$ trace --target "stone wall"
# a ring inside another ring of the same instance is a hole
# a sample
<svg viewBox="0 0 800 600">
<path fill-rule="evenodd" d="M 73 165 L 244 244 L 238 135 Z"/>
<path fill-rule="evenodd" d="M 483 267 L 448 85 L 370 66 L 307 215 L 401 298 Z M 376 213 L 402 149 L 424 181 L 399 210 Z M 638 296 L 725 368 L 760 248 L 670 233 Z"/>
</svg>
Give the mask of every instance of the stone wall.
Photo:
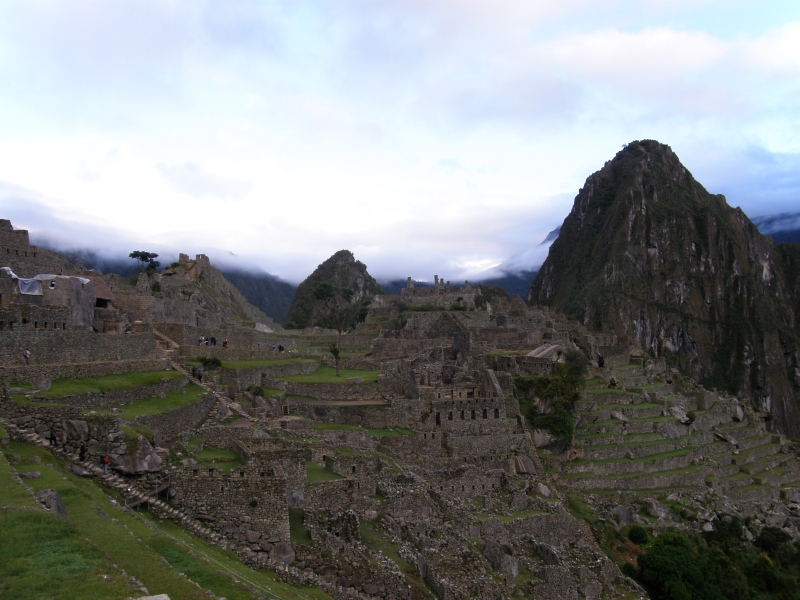
<svg viewBox="0 0 800 600">
<path fill-rule="evenodd" d="M 301 444 L 288 444 L 282 440 L 271 438 L 261 438 L 259 439 L 241 439 L 234 442 L 233 448 L 247 466 L 263 468 L 279 465 L 286 479 L 287 499 L 293 492 L 302 492 L 306 487 L 307 480 L 306 459 L 307 452 Z"/>
<path fill-rule="evenodd" d="M 310 484 L 306 487 L 305 498 L 305 504 L 307 508 L 323 510 L 338 511 L 348 508 L 351 504 L 356 503 L 361 495 L 356 481 L 345 479 L 341 479 Z"/>
<path fill-rule="evenodd" d="M 502 355 L 487 357 L 488 361 L 493 369 L 497 371 L 504 371 L 510 373 L 515 376 L 548 376 L 553 374 L 555 369 L 555 363 L 547 358 L 543 358 L 523 356 L 509 356 Z"/>
<path fill-rule="evenodd" d="M 375 400 L 383 398 L 377 383 L 352 383 L 354 384 L 342 383 L 331 384 L 323 383 L 310 383 L 286 382 L 286 391 L 287 395 L 309 396 L 321 400 Z"/>
<path fill-rule="evenodd" d="M 389 401 L 389 405 L 375 406 L 333 406 L 311 405 L 292 403 L 291 408 L 292 412 L 314 421 L 329 423 L 348 423 L 360 425 L 366 428 L 385 428 L 400 427 L 414 429 L 419 429 L 423 424 L 423 414 L 426 420 L 429 413 L 426 409 L 424 401 L 417 399 L 394 399 Z"/>
<path fill-rule="evenodd" d="M 164 377 L 160 383 L 132 388 L 115 390 L 101 393 L 93 392 L 82 394 L 71 395 L 54 398 L 38 398 L 37 402 L 48 403 L 67 404 L 80 407 L 84 409 L 94 409 L 127 404 L 146 398 L 159 396 L 186 386 L 188 382 L 186 377 L 170 378 Z"/>
<path fill-rule="evenodd" d="M 2 398 L 0 402 L 0 416 L 21 428 L 48 437 L 52 426 L 60 437 L 61 431 L 66 431 L 68 438 L 67 449 L 76 453 L 81 441 L 86 442 L 89 460 L 97 460 L 107 452 L 124 452 L 125 448 L 121 445 L 125 437 L 120 432 L 117 418 L 112 415 L 82 415 L 78 408 L 70 406 L 46 406 L 35 404 L 19 404 L 8 398 Z"/>
<path fill-rule="evenodd" d="M 372 359 L 381 361 L 394 359 L 417 355 L 437 347 L 448 348 L 452 347 L 453 340 L 451 335 L 450 337 L 427 339 L 402 339 L 391 337 L 384 337 L 376 338 L 372 343 L 371 349 L 367 356 Z"/>
<path fill-rule="evenodd" d="M 0 378 L 8 382 L 20 382 L 31 383 L 46 380 L 52 380 L 64 378 L 83 378 L 131 372 L 170 370 L 171 366 L 168 358 L 153 358 L 152 359 L 64 364 L 4 366 L 0 367 Z"/>
<path fill-rule="evenodd" d="M 190 431 L 185 433 L 180 436 L 183 441 L 187 441 L 191 437 L 196 436 L 200 438 L 204 444 L 221 449 L 232 449 L 235 440 L 240 439 L 265 438 L 269 436 L 263 431 L 249 426 L 237 427 L 228 427 L 219 425 L 205 428 L 195 431 Z"/>
<path fill-rule="evenodd" d="M 14 330 L 2 333 L 3 342 L 0 346 L 0 362 L 4 365 L 24 365 L 23 351 L 29 348 L 31 356 L 29 360 L 32 365 L 127 360 L 153 358 L 156 351 L 155 339 L 152 332 L 139 334 L 107 335 L 81 331 L 59 330 L 26 331 Z"/>
<path fill-rule="evenodd" d="M 155 446 L 160 445 L 163 441 L 175 439 L 183 432 L 191 430 L 206 416 L 216 400 L 212 394 L 208 394 L 204 399 L 189 405 L 163 413 L 139 417 L 135 420 L 149 427 L 153 431 Z"/>
<path fill-rule="evenodd" d="M 284 364 L 265 365 L 242 370 L 221 368 L 219 384 L 229 386 L 229 393 L 234 393 L 252 386 L 264 386 L 267 379 L 293 375 L 310 374 L 319 368 L 319 362 L 292 362 Z"/>
<path fill-rule="evenodd" d="M 500 455 L 507 456 L 519 451 L 529 453 L 533 451 L 531 440 L 528 434 L 522 434 L 475 436 L 477 435 L 458 436 L 448 435 L 445 441 L 451 456 L 465 456 Z"/>
<path fill-rule="evenodd" d="M 442 434 L 434 432 L 418 434 L 409 436 L 386 436 L 379 438 L 379 444 L 378 449 L 382 452 L 401 461 L 413 463 L 446 456 Z"/>
<path fill-rule="evenodd" d="M 263 550 L 262 544 L 271 544 L 279 541 L 288 542 L 290 538 L 288 507 L 286 500 L 286 480 L 280 468 L 272 469 L 253 467 L 234 468 L 230 474 L 223 474 L 217 468 L 179 467 L 172 471 L 171 491 L 174 492 L 173 502 L 189 515 L 204 522 L 207 526 L 234 542 L 247 545 L 255 550 Z"/>
</svg>

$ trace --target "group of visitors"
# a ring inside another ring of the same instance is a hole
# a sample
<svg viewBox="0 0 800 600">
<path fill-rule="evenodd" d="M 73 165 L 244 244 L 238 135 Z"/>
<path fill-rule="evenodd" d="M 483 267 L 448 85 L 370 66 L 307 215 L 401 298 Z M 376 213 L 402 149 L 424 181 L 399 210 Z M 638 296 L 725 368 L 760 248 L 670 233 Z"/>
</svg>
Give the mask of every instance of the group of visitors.
<svg viewBox="0 0 800 600">
<path fill-rule="evenodd" d="M 57 434 L 54 426 L 51 426 L 49 436 L 50 445 L 57 448 L 60 444 L 62 452 L 66 452 L 68 439 L 66 432 L 62 430 L 60 434 Z M 79 445 L 79 461 L 84 462 L 86 458 L 87 448 L 85 442 L 81 441 Z M 110 459 L 108 455 L 104 454 L 100 461 L 103 467 L 104 476 L 108 474 L 108 467 L 110 463 Z"/>
<path fill-rule="evenodd" d="M 278 344 L 276 349 L 276 344 L 273 343 L 272 345 L 272 349 L 273 353 L 277 349 L 278 352 L 284 352 L 284 348 L 282 344 Z"/>
<path fill-rule="evenodd" d="M 211 346 L 216 347 L 217 343 L 217 339 L 213 335 L 209 337 L 200 336 L 199 341 L 199 346 Z M 227 349 L 228 345 L 228 341 L 227 337 L 223 339 L 222 347 Z"/>
</svg>

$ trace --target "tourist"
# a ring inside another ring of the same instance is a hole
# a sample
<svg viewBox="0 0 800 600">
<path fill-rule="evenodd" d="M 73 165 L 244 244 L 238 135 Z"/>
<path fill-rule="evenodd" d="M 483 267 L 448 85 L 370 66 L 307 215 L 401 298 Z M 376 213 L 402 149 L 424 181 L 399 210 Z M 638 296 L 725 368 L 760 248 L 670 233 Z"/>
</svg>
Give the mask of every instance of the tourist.
<svg viewBox="0 0 800 600">
<path fill-rule="evenodd" d="M 66 452 L 67 442 L 68 440 L 67 435 L 65 431 L 61 431 L 61 441 L 62 449 L 65 453 Z"/>
<path fill-rule="evenodd" d="M 199 341 L 199 346 L 203 346 L 205 340 L 204 336 L 200 336 Z"/>
<path fill-rule="evenodd" d="M 272 346 L 272 351 L 275 352 L 276 350 L 276 344 L 273 343 Z"/>
<path fill-rule="evenodd" d="M 278 349 L 278 350 L 280 353 L 284 352 L 284 348 L 282 344 L 279 344 Z"/>
<path fill-rule="evenodd" d="M 108 474 L 108 466 L 110 462 L 109 456 L 105 455 L 102 458 L 103 472 L 104 476 Z"/>
<path fill-rule="evenodd" d="M 228 346 L 228 340 L 226 336 L 223 341 L 223 348 L 227 348 Z"/>
<path fill-rule="evenodd" d="M 82 440 L 80 443 L 79 452 L 79 459 L 82 463 L 85 459 L 85 457 L 87 449 L 85 444 Z"/>
<path fill-rule="evenodd" d="M 211 346 L 215 347 L 216 345 L 216 338 L 212 335 L 210 338 L 210 340 Z"/>
<path fill-rule="evenodd" d="M 54 426 L 51 426 L 49 436 L 49 441 L 51 446 L 56 446 L 57 444 L 57 436 L 55 431 Z"/>
<path fill-rule="evenodd" d="M 22 354 L 24 359 L 26 363 L 26 365 L 29 365 L 30 351 L 29 349 L 25 349 Z"/>
</svg>

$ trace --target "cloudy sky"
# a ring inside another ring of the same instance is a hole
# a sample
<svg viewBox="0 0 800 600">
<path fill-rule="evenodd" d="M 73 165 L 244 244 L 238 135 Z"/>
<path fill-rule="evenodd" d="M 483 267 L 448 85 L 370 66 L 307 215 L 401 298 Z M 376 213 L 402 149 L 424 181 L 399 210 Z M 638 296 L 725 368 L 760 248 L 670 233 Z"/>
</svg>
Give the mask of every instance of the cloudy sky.
<svg viewBox="0 0 800 600">
<path fill-rule="evenodd" d="M 564 218 L 585 178 L 631 140 L 649 138 L 668 143 L 700 182 L 752 216 L 799 210 L 800 198 L 800 3 L 795 0 L 554 0 L 355 0 L 234 2 L 191 0 L 4 0 L 0 5 L 0 216 L 31 230 L 34 239 L 127 253 L 132 249 L 175 248 L 192 252 L 212 248 L 229 251 L 296 283 L 337 249 L 350 248 L 376 277 L 461 278 L 493 266 L 539 243 Z"/>
</svg>

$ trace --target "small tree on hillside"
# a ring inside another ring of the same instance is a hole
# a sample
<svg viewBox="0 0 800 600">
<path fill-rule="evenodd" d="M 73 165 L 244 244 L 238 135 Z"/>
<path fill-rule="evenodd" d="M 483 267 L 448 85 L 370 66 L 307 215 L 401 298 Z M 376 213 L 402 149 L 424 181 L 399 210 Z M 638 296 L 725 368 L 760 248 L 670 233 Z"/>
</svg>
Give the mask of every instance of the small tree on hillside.
<svg viewBox="0 0 800 600">
<path fill-rule="evenodd" d="M 352 290 L 335 286 L 327 282 L 323 282 L 316 287 L 313 293 L 315 299 L 322 302 L 327 311 L 329 312 L 328 321 L 333 324 L 338 333 L 336 344 L 331 346 L 330 352 L 335 357 L 336 371 L 336 376 L 339 377 L 340 344 L 342 331 L 344 330 L 347 317 L 347 312 L 346 308 L 340 308 L 337 301 L 341 299 L 348 303 L 351 301 L 354 294 Z"/>
<path fill-rule="evenodd" d="M 156 253 L 152 253 L 144 251 L 134 251 L 129 254 L 129 258 L 137 260 L 140 264 L 140 270 L 146 270 L 144 271 L 154 272 L 157 267 L 160 266 L 160 262 L 155 260 L 159 255 Z"/>
</svg>

